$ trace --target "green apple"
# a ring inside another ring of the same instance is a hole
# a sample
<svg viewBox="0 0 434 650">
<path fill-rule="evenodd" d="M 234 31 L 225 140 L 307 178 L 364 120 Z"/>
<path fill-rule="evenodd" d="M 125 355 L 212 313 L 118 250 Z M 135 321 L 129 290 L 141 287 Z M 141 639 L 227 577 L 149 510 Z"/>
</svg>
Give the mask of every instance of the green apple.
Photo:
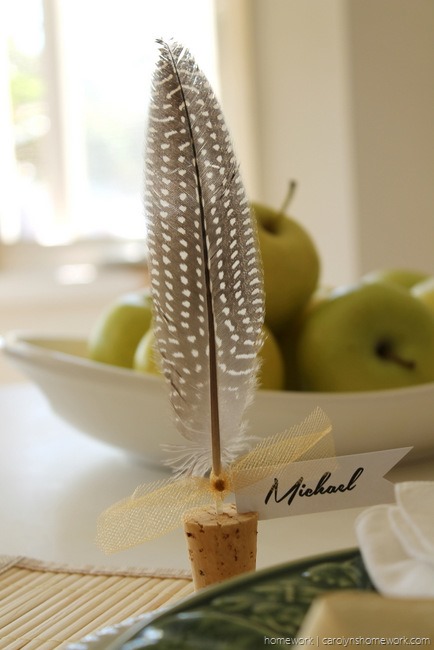
<svg viewBox="0 0 434 650">
<path fill-rule="evenodd" d="M 152 301 L 148 289 L 124 294 L 117 299 L 104 310 L 96 322 L 90 334 L 88 342 L 88 349 L 89 357 L 96 361 L 123 367 L 132 368 L 135 351 L 143 335 L 149 330 L 152 320 Z"/>
<path fill-rule="evenodd" d="M 355 286 L 336 290 L 309 312 L 298 336 L 296 352 L 296 363 L 300 389 L 308 391 L 356 391 L 394 388 L 414 385 L 434 381 L 434 317 L 427 308 L 404 288 L 385 283 L 362 283 Z"/>
<path fill-rule="evenodd" d="M 252 202 L 252 209 L 257 221 L 259 242 L 263 266 L 265 297 L 265 322 L 275 334 L 281 332 L 298 311 L 304 306 L 317 286 L 320 270 L 319 256 L 311 237 L 303 227 L 282 210 L 277 211 L 267 206 Z"/>
<path fill-rule="evenodd" d="M 283 390 L 284 386 L 284 363 L 282 354 L 276 339 L 270 330 L 264 326 L 264 342 L 259 354 L 260 367 L 258 374 L 258 388 L 269 390 Z M 154 333 L 152 327 L 144 336 L 141 340 L 135 352 L 133 366 L 137 371 L 154 374 L 161 374 L 160 364 L 158 357 L 158 350 L 156 349 Z"/>
<path fill-rule="evenodd" d="M 141 372 L 154 374 L 158 375 L 161 374 L 158 349 L 156 348 L 154 331 L 152 326 L 145 335 L 141 339 L 137 347 L 134 355 L 133 366 L 134 369 Z"/>
<path fill-rule="evenodd" d="M 416 284 L 411 288 L 411 292 L 413 296 L 420 300 L 434 313 L 434 277 L 431 276 L 423 281 Z"/>
<path fill-rule="evenodd" d="M 370 272 L 363 276 L 362 280 L 365 282 L 385 282 L 404 287 L 404 288 L 409 289 L 429 277 L 428 274 L 419 270 L 404 268 L 392 268 L 388 269 L 378 269 Z"/>
<path fill-rule="evenodd" d="M 259 354 L 260 367 L 258 375 L 258 388 L 266 390 L 283 390 L 285 385 L 284 368 L 284 362 L 281 350 L 275 337 L 268 327 L 264 326 L 264 342 Z"/>
<path fill-rule="evenodd" d="M 305 321 L 310 313 L 321 303 L 329 297 L 334 288 L 329 286 L 321 285 L 315 290 L 302 310 L 301 309 L 288 324 L 284 331 L 279 335 L 279 346 L 281 350 L 284 362 L 285 390 L 298 390 L 298 380 L 296 366 L 296 357 L 297 341 L 301 330 Z"/>
</svg>

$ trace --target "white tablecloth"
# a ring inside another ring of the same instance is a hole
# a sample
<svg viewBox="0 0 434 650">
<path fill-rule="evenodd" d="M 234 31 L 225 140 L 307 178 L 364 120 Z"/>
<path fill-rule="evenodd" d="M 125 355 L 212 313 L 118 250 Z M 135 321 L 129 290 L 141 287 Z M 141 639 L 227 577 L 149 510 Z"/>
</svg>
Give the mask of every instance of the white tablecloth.
<svg viewBox="0 0 434 650">
<path fill-rule="evenodd" d="M 111 556 L 104 555 L 94 544 L 95 524 L 99 513 L 112 503 L 131 494 L 137 485 L 165 476 L 163 471 L 146 467 L 124 454 L 76 431 L 52 413 L 48 404 L 38 389 L 25 382 L 0 387 L 0 554 L 20 555 L 73 565 L 93 564 L 112 567 L 139 566 L 149 568 L 188 569 L 188 560 L 181 529 L 140 547 Z M 352 509 L 260 522 L 258 545 L 258 568 L 307 556 L 357 546 L 353 522 L 361 509 Z M 400 465 L 388 476 L 396 481 L 434 478 L 434 457 L 414 465 Z"/>
</svg>

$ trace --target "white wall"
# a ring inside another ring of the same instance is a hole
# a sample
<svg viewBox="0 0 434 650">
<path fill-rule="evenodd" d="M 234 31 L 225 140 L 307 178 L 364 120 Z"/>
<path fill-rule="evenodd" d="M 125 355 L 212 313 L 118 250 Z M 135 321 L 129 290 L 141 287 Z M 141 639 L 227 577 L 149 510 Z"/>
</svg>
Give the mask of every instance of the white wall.
<svg viewBox="0 0 434 650">
<path fill-rule="evenodd" d="M 237 20 L 226 20 L 226 35 L 233 29 L 229 44 L 235 45 L 237 29 L 243 34 L 238 54 L 224 85 L 232 91 L 223 96 L 223 105 L 233 132 L 241 141 L 239 152 L 242 167 L 247 171 L 247 187 L 251 197 L 280 206 L 289 178 L 296 178 L 300 184 L 290 213 L 308 229 L 317 243 L 323 263 L 323 283 L 340 284 L 355 280 L 364 272 L 382 266 L 410 266 L 434 273 L 434 5 L 432 0 L 233 0 L 217 0 L 217 6 L 231 5 L 238 14 Z M 249 69 L 254 77 L 247 82 L 248 91 L 243 90 Z M 245 23 L 239 18 L 244 10 Z M 237 127 L 242 122 L 244 133 Z"/>
<path fill-rule="evenodd" d="M 353 125 L 356 156 L 357 200 L 357 216 L 359 227 L 360 262 L 363 270 L 384 266 L 413 266 L 434 273 L 434 2 L 428 0 L 352 0 L 349 16 L 349 31 L 351 46 L 351 90 L 353 105 Z"/>
<path fill-rule="evenodd" d="M 302 223 L 312 235 L 319 249 L 323 265 L 323 282 L 333 284 L 352 280 L 356 275 L 358 264 L 357 247 L 355 241 L 355 215 L 353 203 L 353 189 L 347 51 L 347 28 L 343 0 L 328 0 L 321 2 L 314 0 L 255 0 L 255 55 L 260 134 L 260 152 L 262 184 L 260 191 L 260 198 L 276 206 L 281 203 L 289 178 L 297 179 L 299 186 L 291 211 L 293 217 Z"/>
</svg>

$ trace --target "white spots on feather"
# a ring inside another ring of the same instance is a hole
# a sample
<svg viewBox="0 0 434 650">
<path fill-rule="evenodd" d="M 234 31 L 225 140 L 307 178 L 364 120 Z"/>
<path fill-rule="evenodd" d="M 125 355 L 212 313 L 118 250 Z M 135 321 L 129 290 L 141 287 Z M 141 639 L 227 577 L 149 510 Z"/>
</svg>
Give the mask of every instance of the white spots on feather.
<svg viewBox="0 0 434 650">
<path fill-rule="evenodd" d="M 253 352 L 249 354 L 245 353 L 236 354 L 235 356 L 237 360 L 254 360 L 256 357 L 256 351 Z"/>
<path fill-rule="evenodd" d="M 235 332 L 236 328 L 232 321 L 228 319 L 224 321 L 224 323 L 226 327 L 231 333 Z"/>
</svg>

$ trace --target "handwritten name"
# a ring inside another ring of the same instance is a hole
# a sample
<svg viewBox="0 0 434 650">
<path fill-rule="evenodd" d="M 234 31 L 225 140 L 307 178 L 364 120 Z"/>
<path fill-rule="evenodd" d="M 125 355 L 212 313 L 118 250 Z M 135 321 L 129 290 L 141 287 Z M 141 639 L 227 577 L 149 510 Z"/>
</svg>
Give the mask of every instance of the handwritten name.
<svg viewBox="0 0 434 650">
<path fill-rule="evenodd" d="M 318 481 L 315 487 L 307 487 L 302 476 L 282 495 L 279 495 L 279 480 L 275 478 L 273 484 L 265 498 L 265 504 L 267 505 L 274 495 L 274 502 L 279 503 L 287 499 L 288 507 L 292 504 L 296 496 L 303 497 L 311 497 L 313 496 L 349 492 L 355 489 L 357 481 L 364 471 L 364 467 L 360 467 L 354 471 L 347 484 L 342 483 L 338 485 L 334 485 L 328 482 L 332 475 L 331 472 L 325 472 Z"/>
</svg>

